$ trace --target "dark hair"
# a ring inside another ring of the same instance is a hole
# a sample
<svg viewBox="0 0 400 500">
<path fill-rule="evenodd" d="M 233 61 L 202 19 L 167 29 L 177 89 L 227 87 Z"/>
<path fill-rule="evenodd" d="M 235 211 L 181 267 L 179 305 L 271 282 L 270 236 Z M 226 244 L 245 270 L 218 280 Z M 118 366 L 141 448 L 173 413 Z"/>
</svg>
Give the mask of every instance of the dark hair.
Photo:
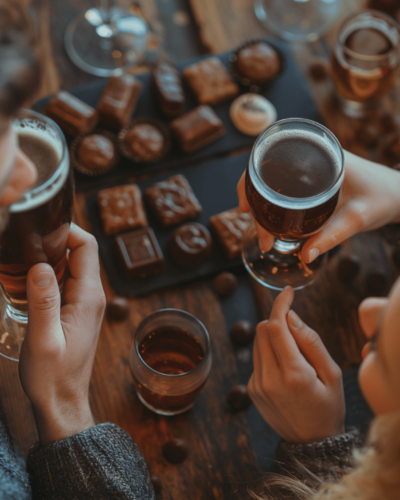
<svg viewBox="0 0 400 500">
<path fill-rule="evenodd" d="M 4 130 L 12 117 L 16 114 L 18 110 L 37 90 L 40 80 L 40 71 L 38 59 L 35 52 L 35 39 L 32 24 L 23 7 L 16 1 L 0 0 L 0 135 Z"/>
</svg>

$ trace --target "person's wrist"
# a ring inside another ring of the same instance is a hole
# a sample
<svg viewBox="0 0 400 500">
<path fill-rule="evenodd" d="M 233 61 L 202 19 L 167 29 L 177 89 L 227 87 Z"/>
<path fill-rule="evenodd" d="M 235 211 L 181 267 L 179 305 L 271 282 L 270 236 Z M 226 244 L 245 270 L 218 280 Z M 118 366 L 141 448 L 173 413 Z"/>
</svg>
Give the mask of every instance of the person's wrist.
<svg viewBox="0 0 400 500">
<path fill-rule="evenodd" d="M 86 402 L 77 404 L 65 403 L 54 405 L 51 409 L 48 404 L 45 408 L 33 405 L 33 412 L 39 437 L 40 445 L 47 446 L 57 441 L 71 437 L 79 433 L 89 429 L 96 425 L 88 401 Z"/>
</svg>

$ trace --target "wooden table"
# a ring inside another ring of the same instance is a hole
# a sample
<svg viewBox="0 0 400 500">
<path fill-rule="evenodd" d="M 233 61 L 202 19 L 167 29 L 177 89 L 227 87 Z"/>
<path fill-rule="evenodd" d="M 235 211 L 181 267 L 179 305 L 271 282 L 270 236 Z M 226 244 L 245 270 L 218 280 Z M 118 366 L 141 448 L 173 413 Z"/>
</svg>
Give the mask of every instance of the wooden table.
<svg viewBox="0 0 400 500">
<path fill-rule="evenodd" d="M 251 281 L 249 276 L 241 274 L 239 293 L 248 300 L 241 311 L 237 306 L 241 303 L 234 297 L 222 302 L 215 294 L 208 279 L 183 287 L 178 287 L 132 300 L 130 319 L 121 325 L 104 320 L 91 381 L 91 404 L 97 421 L 112 421 L 124 428 L 138 443 L 152 473 L 159 474 L 163 483 L 163 500 L 243 498 L 247 481 L 256 478 L 258 468 L 248 418 L 253 422 L 256 411 L 253 407 L 246 413 L 231 414 L 226 405 L 226 396 L 230 388 L 239 381 L 245 384 L 251 372 L 251 349 L 234 350 L 227 331 L 234 319 L 268 318 L 275 294 Z M 150 313 L 162 307 L 172 307 L 186 310 L 198 317 L 206 326 L 212 339 L 214 363 L 208 384 L 191 412 L 172 418 L 156 416 L 141 405 L 136 396 L 128 362 L 128 355 L 133 333 L 139 322 Z M 357 318 L 357 307 L 364 297 L 363 280 L 369 270 L 381 266 L 393 275 L 387 255 L 390 249 L 377 233 L 358 236 L 341 248 L 340 253 L 354 252 L 361 256 L 363 267 L 361 276 L 345 289 L 336 276 L 336 256 L 329 262 L 326 272 L 315 284 L 296 294 L 294 308 L 307 323 L 319 332 L 334 359 L 345 369 L 358 364 L 364 340 Z M 246 40 L 269 35 L 253 14 L 251 0 L 188 0 L 144 0 L 140 2 L 143 13 L 155 32 L 165 37 L 165 50 L 178 59 L 191 57 L 204 52 L 220 52 L 234 47 Z M 38 20 L 44 69 L 44 79 L 39 94 L 36 98 L 95 79 L 79 70 L 70 62 L 63 47 L 63 35 L 66 25 L 79 11 L 95 3 L 87 0 L 24 0 L 26 7 L 30 5 Z M 25 454 L 37 437 L 29 403 L 19 384 L 17 364 L 1 358 L 0 363 L 0 397 L 18 442 Z M 309 80 L 312 92 L 328 127 L 335 133 L 345 148 L 367 157 L 376 157 L 376 151 L 368 151 L 355 140 L 353 123 L 331 105 L 332 84 L 329 80 L 319 83 Z M 336 33 L 333 29 L 325 38 L 312 44 L 296 44 L 292 49 L 301 68 L 306 75 L 309 66 L 316 58 L 328 59 L 328 49 Z M 191 453 L 189 458 L 178 466 L 168 464 L 161 456 L 161 446 L 171 437 L 182 437 L 190 443 Z M 76 196 L 75 218 L 78 224 L 90 232 L 85 213 L 85 192 Z M 115 295 L 102 268 L 102 279 L 108 300 Z M 344 11 L 350 11 L 363 5 L 362 1 L 348 0 Z M 259 419 L 258 424 L 264 437 L 270 435 L 267 426 Z M 395 102 L 396 88 L 386 104 Z"/>
</svg>

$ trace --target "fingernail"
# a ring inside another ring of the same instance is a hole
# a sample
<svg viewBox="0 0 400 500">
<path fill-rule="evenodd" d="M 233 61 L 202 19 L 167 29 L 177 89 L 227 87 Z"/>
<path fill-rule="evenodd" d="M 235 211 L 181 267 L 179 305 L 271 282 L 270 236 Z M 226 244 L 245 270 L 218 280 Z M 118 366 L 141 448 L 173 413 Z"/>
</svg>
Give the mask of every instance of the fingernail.
<svg viewBox="0 0 400 500">
<path fill-rule="evenodd" d="M 316 248 L 314 248 L 310 250 L 309 255 L 309 263 L 313 262 L 320 254 L 319 250 Z"/>
<path fill-rule="evenodd" d="M 42 288 L 47 286 L 50 284 L 52 277 L 52 273 L 43 271 L 33 276 L 33 281 L 36 286 Z"/>
<path fill-rule="evenodd" d="M 292 327 L 299 328 L 303 323 L 302 321 L 296 313 L 292 310 L 290 310 L 288 316 L 289 321 Z"/>
</svg>

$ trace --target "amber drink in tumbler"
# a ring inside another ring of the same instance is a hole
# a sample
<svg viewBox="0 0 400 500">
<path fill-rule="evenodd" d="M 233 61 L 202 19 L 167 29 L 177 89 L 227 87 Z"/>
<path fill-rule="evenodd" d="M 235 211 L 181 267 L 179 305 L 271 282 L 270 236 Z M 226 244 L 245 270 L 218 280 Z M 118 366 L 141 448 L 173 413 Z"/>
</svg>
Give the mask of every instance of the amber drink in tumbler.
<svg viewBox="0 0 400 500">
<path fill-rule="evenodd" d="M 202 323 L 187 312 L 174 309 L 164 309 L 156 312 L 144 319 L 136 331 L 131 353 L 130 362 L 138 396 L 142 403 L 154 412 L 164 415 L 175 415 L 188 410 L 193 406 L 207 379 L 211 366 L 210 340 L 207 331 Z"/>
<path fill-rule="evenodd" d="M 34 163 L 38 172 L 38 177 L 35 185 L 10 207 L 7 226 L 0 236 L 0 285 L 5 301 L 2 307 L 1 326 L 3 342 L 0 342 L 0 354 L 18 360 L 20 345 L 23 339 L 21 335 L 28 320 L 27 314 L 28 310 L 26 287 L 26 280 L 29 269 L 37 263 L 47 263 L 53 266 L 61 292 L 63 285 L 67 259 L 67 242 L 72 215 L 73 203 L 73 180 L 69 165 L 69 158 L 64 136 L 58 126 L 50 119 L 32 111 L 21 111 L 13 126 L 18 138 L 20 148 Z"/>
</svg>

